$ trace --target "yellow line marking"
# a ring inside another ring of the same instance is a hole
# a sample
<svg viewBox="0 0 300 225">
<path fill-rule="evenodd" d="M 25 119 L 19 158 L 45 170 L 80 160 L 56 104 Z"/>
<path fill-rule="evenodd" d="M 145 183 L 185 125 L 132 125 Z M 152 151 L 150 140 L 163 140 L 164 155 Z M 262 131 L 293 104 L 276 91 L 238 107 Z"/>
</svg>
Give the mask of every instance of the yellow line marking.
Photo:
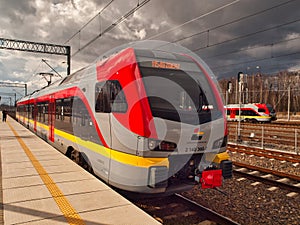
<svg viewBox="0 0 300 225">
<path fill-rule="evenodd" d="M 55 183 L 52 179 L 47 173 L 46 171 L 30 150 L 26 145 L 22 139 L 15 130 L 9 122 L 7 122 L 7 123 L 12 131 L 16 137 L 21 146 L 33 165 L 38 173 L 51 194 L 69 224 L 76 225 L 83 225 L 85 224 L 81 217 L 80 216 L 69 202 Z"/>
</svg>

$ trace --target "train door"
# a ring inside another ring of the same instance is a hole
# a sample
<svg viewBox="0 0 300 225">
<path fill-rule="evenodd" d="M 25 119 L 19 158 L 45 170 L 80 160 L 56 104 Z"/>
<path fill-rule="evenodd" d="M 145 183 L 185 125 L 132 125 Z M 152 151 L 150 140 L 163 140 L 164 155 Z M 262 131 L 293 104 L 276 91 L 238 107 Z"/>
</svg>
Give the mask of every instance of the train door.
<svg viewBox="0 0 300 225">
<path fill-rule="evenodd" d="M 33 115 L 34 127 L 34 131 L 37 132 L 37 118 L 38 110 L 36 102 L 34 104 Z"/>
<path fill-rule="evenodd" d="M 48 137 L 50 141 L 54 142 L 54 129 L 55 113 L 55 101 L 52 95 L 50 98 L 48 114 L 49 130 L 49 137 Z"/>
<path fill-rule="evenodd" d="M 112 145 L 111 128 L 111 108 L 109 100 L 110 98 L 110 81 L 107 82 L 103 81 L 105 82 L 100 82 L 96 84 L 95 89 L 95 110 L 96 114 L 95 115 L 98 122 L 99 127 L 101 131 L 101 134 L 106 143 L 107 149 L 111 149 Z M 109 176 L 111 168 L 111 152 L 109 152 L 109 158 L 108 156 L 104 157 L 100 160 L 96 161 L 95 166 L 100 176 L 107 182 L 109 182 Z"/>
<path fill-rule="evenodd" d="M 30 112 L 30 108 L 31 108 L 30 104 L 27 104 L 26 107 L 26 112 L 25 121 L 24 122 L 27 128 L 29 129 L 29 124 Z"/>
</svg>

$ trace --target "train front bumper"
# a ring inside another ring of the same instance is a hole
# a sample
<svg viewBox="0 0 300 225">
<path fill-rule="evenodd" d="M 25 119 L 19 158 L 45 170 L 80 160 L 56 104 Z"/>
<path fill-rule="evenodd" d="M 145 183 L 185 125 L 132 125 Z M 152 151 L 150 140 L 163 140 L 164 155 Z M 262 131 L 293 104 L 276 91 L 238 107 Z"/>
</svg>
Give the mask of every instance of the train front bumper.
<svg viewBox="0 0 300 225">
<path fill-rule="evenodd" d="M 223 153 L 216 154 L 211 154 L 209 153 L 205 155 L 206 159 L 207 160 L 212 162 L 211 166 L 207 168 L 206 169 L 195 176 L 195 180 L 200 183 L 203 189 L 208 188 L 213 188 L 221 186 L 222 184 L 223 179 L 227 179 L 232 178 L 232 161 L 229 160 L 229 156 L 227 152 L 223 152 Z"/>
</svg>

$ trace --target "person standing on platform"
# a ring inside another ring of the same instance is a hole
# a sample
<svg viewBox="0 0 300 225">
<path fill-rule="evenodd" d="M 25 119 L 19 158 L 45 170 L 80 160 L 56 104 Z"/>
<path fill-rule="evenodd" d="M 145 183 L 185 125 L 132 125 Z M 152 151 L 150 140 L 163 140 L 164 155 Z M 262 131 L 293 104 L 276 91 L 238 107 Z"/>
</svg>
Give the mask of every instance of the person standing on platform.
<svg viewBox="0 0 300 225">
<path fill-rule="evenodd" d="M 6 122 L 7 117 L 7 113 L 6 110 L 3 110 L 2 113 L 2 121 L 5 122 Z"/>
</svg>

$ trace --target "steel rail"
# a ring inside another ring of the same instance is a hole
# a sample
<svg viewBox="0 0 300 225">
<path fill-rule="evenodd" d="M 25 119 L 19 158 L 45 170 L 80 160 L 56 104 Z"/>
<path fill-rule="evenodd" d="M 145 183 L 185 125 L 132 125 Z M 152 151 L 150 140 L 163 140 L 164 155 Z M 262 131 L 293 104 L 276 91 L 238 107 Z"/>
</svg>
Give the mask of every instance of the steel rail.
<svg viewBox="0 0 300 225">
<path fill-rule="evenodd" d="M 300 193 L 300 187 L 293 184 L 286 183 L 275 180 L 271 178 L 270 179 L 263 177 L 262 176 L 262 175 L 249 174 L 249 173 L 241 171 L 239 171 L 235 169 L 234 171 L 233 169 L 233 173 L 251 180 L 256 181 L 273 186 L 276 186 L 289 191 L 294 192 Z"/>
<path fill-rule="evenodd" d="M 205 215 L 211 220 L 217 223 L 217 224 L 228 225 L 236 225 L 240 224 L 236 222 L 227 217 L 224 216 L 196 202 L 185 197 L 180 194 L 175 194 L 175 195 L 179 200 L 184 201 L 185 204 L 188 204 L 200 213 Z"/>
<path fill-rule="evenodd" d="M 273 150 L 269 150 L 258 148 L 243 146 L 238 145 L 228 144 L 227 149 L 228 150 L 232 152 L 236 152 L 243 153 L 250 155 L 253 155 L 261 157 L 269 158 L 271 159 L 272 158 L 277 160 L 286 161 L 294 163 L 300 163 L 300 155 L 284 152 L 275 151 Z M 242 147 L 243 149 L 240 148 Z"/>
<path fill-rule="evenodd" d="M 283 172 L 273 170 L 261 167 L 259 167 L 243 163 L 238 162 L 234 161 L 236 162 L 233 162 L 233 165 L 240 167 L 244 167 L 245 168 L 262 172 L 285 178 L 288 178 L 296 181 L 300 181 L 300 176 L 294 175 L 295 174 L 290 174 Z"/>
</svg>

